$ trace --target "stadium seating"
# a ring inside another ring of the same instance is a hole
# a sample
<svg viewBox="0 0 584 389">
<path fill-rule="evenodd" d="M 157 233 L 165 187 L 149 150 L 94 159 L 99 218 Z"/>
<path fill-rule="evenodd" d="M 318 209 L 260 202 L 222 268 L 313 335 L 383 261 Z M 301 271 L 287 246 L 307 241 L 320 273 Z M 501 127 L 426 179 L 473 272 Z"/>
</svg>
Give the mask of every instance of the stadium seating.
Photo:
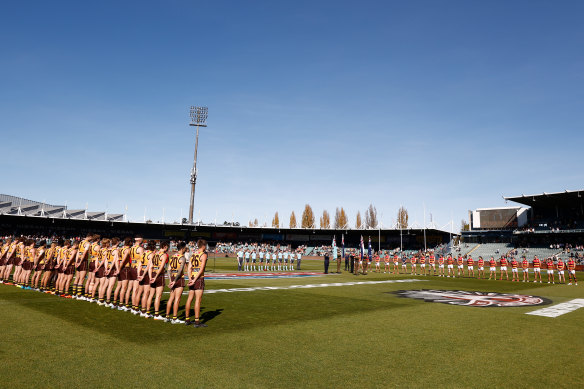
<svg viewBox="0 0 584 389">
<path fill-rule="evenodd" d="M 488 258 L 493 257 L 497 258 L 508 253 L 514 247 L 510 244 L 504 243 L 485 243 L 477 246 L 470 254 L 473 258 L 477 258 L 481 255 L 484 259 Z"/>
<path fill-rule="evenodd" d="M 454 246 L 451 250 L 451 254 L 456 256 L 461 255 L 466 255 L 478 246 L 477 244 L 473 243 L 463 243 L 458 246 Z"/>
</svg>

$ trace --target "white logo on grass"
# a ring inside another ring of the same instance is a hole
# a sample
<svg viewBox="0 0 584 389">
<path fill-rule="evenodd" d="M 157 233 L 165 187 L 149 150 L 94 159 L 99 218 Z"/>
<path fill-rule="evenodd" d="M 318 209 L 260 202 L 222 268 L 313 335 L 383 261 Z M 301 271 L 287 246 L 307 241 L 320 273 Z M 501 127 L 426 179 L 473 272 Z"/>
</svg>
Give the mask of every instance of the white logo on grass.
<svg viewBox="0 0 584 389">
<path fill-rule="evenodd" d="M 435 302 L 456 305 L 479 307 L 509 307 L 532 306 L 542 305 L 552 303 L 549 299 L 537 296 L 524 295 L 518 294 L 508 294 L 492 292 L 469 291 L 453 290 L 433 290 L 424 289 L 420 290 L 402 290 L 394 292 L 400 297 L 419 299 L 428 302 Z"/>
</svg>

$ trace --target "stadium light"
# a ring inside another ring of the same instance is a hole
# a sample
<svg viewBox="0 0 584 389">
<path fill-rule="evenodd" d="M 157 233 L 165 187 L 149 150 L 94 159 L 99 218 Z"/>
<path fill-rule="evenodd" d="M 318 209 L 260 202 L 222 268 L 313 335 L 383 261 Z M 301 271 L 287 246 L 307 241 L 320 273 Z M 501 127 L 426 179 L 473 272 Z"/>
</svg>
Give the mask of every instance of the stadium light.
<svg viewBox="0 0 584 389">
<path fill-rule="evenodd" d="M 191 189 L 189 216 L 188 223 L 193 224 L 194 200 L 196 179 L 197 177 L 197 170 L 196 166 L 197 160 L 198 145 L 199 127 L 207 127 L 206 122 L 208 114 L 208 107 L 202 107 L 190 106 L 190 115 L 191 121 L 190 126 L 196 126 L 196 139 L 194 157 L 194 162 L 190 177 Z"/>
</svg>

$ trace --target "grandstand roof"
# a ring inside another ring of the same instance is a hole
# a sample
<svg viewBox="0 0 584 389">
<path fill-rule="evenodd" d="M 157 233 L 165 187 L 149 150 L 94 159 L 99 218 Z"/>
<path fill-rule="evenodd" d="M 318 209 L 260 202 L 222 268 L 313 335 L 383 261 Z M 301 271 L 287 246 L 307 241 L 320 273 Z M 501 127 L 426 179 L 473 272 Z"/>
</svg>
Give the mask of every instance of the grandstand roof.
<svg viewBox="0 0 584 389">
<path fill-rule="evenodd" d="M 84 209 L 78 209 L 72 210 L 67 208 L 67 206 L 57 205 L 53 205 L 9 195 L 4 194 L 0 194 L 0 214 L 20 216 L 27 216 L 46 217 L 68 219 L 79 219 L 109 221 L 124 221 L 124 214 L 110 214 L 102 211 L 98 212 L 89 212 Z"/>
<path fill-rule="evenodd" d="M 574 202 L 583 202 L 584 189 L 580 190 L 576 190 L 560 192 L 546 193 L 531 195 L 524 195 L 512 197 L 504 197 L 504 199 L 532 207 L 543 207 L 568 206 L 575 203 Z"/>
</svg>

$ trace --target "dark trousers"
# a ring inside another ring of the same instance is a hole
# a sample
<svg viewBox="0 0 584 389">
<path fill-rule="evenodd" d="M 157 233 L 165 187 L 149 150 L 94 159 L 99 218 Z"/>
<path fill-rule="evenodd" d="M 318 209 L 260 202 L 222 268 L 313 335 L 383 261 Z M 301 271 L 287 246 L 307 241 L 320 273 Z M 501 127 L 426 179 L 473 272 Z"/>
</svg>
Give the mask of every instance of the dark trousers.
<svg viewBox="0 0 584 389">
<path fill-rule="evenodd" d="M 350 267 L 349 263 L 349 259 L 347 256 L 345 259 L 345 271 L 348 271 Z"/>
<path fill-rule="evenodd" d="M 353 273 L 354 273 L 355 260 L 353 257 L 350 261 L 350 272 Z"/>
<path fill-rule="evenodd" d="M 329 260 L 325 260 L 324 263 L 324 273 L 327 274 L 328 274 L 329 262 Z"/>
</svg>

